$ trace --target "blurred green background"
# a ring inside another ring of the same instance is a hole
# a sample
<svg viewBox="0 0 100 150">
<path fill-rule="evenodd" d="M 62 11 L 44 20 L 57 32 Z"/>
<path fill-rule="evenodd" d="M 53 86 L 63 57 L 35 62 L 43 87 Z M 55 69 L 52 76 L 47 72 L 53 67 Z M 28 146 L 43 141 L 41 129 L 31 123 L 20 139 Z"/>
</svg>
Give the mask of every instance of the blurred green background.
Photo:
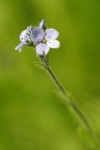
<svg viewBox="0 0 100 150">
<path fill-rule="evenodd" d="M 59 49 L 50 51 L 50 59 L 52 68 L 66 89 L 71 92 L 75 101 L 88 119 L 92 127 L 97 134 L 100 135 L 100 40 L 100 0 L 0 0 L 0 72 L 0 150 L 90 150 L 86 143 L 80 139 L 76 132 L 76 128 L 68 108 L 62 103 L 62 99 L 59 97 L 56 89 L 47 75 L 44 71 L 34 66 L 34 62 L 37 61 L 36 55 L 32 48 L 25 47 L 22 53 L 15 51 L 15 47 L 19 44 L 19 36 L 20 32 L 30 25 L 38 25 L 41 20 L 45 19 L 49 27 L 57 29 L 60 34 L 59 39 L 61 43 L 61 47 Z"/>
</svg>

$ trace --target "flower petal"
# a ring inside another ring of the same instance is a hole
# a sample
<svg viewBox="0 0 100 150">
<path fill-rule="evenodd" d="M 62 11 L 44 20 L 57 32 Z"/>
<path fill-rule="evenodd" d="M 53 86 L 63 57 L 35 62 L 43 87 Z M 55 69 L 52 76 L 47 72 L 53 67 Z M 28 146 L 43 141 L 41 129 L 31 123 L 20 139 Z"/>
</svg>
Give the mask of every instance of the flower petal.
<svg viewBox="0 0 100 150">
<path fill-rule="evenodd" d="M 20 37 L 20 41 L 25 41 L 25 42 L 29 39 L 29 35 L 27 34 L 27 30 L 25 30 L 21 32 Z"/>
<path fill-rule="evenodd" d="M 43 56 L 43 55 L 47 55 L 48 51 L 49 53 L 49 49 L 48 45 L 44 44 L 45 43 L 41 43 L 36 46 L 36 51 L 38 55 Z"/>
<path fill-rule="evenodd" d="M 33 42 L 37 44 L 40 42 L 41 42 L 42 39 L 44 35 L 44 30 L 38 27 L 37 28 L 33 28 L 32 32 L 31 33 L 31 37 Z"/>
<path fill-rule="evenodd" d="M 22 47 L 27 44 L 24 42 L 22 42 L 14 49 L 17 50 L 20 52 L 22 51 Z"/>
<path fill-rule="evenodd" d="M 59 36 L 59 32 L 57 30 L 50 28 L 51 29 L 47 29 L 45 32 L 45 37 L 47 40 L 51 40 L 55 39 Z"/>
<path fill-rule="evenodd" d="M 51 48 L 59 48 L 60 46 L 60 42 L 57 40 L 49 40 L 47 43 L 47 45 Z"/>
</svg>

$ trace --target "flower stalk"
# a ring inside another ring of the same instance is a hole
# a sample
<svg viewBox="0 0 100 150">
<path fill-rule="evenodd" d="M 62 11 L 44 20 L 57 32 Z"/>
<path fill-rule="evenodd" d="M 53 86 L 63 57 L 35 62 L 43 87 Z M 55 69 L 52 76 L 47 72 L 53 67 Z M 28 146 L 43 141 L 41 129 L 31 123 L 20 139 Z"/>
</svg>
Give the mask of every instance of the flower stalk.
<svg viewBox="0 0 100 150">
<path fill-rule="evenodd" d="M 67 92 L 57 78 L 53 72 L 49 64 L 48 57 L 44 55 L 43 57 L 40 57 L 40 59 L 42 63 L 42 64 L 52 80 L 55 85 L 60 93 L 61 93 L 62 96 L 67 103 L 70 108 L 72 108 L 72 109 L 77 115 L 81 120 L 87 132 L 93 139 L 93 140 L 95 143 L 95 144 L 99 143 L 96 141 L 98 140 L 97 137 L 94 132 L 90 124 L 89 123 L 89 122 L 85 116 L 79 108 L 72 100 L 73 99 L 70 99 L 68 92 Z"/>
</svg>

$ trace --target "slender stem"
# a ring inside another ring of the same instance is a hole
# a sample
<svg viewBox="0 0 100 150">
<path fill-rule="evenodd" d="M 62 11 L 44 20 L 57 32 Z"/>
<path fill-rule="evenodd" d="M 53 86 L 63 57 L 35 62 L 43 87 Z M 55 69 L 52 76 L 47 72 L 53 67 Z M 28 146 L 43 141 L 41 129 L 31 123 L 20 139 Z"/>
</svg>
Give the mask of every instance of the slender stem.
<svg viewBox="0 0 100 150">
<path fill-rule="evenodd" d="M 65 90 L 61 84 L 57 79 L 50 67 L 47 69 L 47 70 L 49 74 L 55 83 L 55 84 L 60 92 L 62 93 L 64 97 L 67 101 L 68 103 L 78 115 L 78 117 L 79 115 L 82 121 L 83 121 L 85 125 L 88 129 L 90 131 L 92 131 L 92 129 L 87 120 L 83 114 L 79 109 L 77 105 L 76 107 L 76 104 L 70 99 L 69 99 L 68 95 L 67 95 Z"/>
<path fill-rule="evenodd" d="M 84 124 L 90 134 L 94 137 L 95 137 L 95 135 L 88 121 L 84 115 L 80 110 L 76 104 L 71 100 L 68 94 L 62 85 L 58 80 L 52 70 L 50 66 L 49 67 L 49 63 L 47 57 L 44 56 L 42 60 L 42 62 L 45 68 L 52 79 L 58 89 L 63 96 L 65 100 L 66 100 L 68 104 L 76 113 L 80 118 Z"/>
<path fill-rule="evenodd" d="M 50 67 L 47 69 L 47 70 L 50 76 L 51 76 L 57 87 L 64 96 L 66 96 L 66 93 L 63 87 L 59 81 L 58 81 Z"/>
</svg>

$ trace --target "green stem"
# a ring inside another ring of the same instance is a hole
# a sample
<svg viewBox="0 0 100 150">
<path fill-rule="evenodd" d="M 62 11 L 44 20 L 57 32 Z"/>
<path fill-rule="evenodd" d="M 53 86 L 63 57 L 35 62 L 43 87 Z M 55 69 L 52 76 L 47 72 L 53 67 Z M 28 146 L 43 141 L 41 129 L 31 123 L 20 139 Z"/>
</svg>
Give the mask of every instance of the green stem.
<svg viewBox="0 0 100 150">
<path fill-rule="evenodd" d="M 70 106 L 72 107 L 75 112 L 76 112 L 83 122 L 87 128 L 91 133 L 92 129 L 87 120 L 83 114 L 79 109 L 77 105 L 69 98 L 65 90 L 61 84 L 57 79 L 50 67 L 48 68 L 47 69 L 47 70 L 50 76 L 58 89 L 64 97 L 69 105 Z"/>
<path fill-rule="evenodd" d="M 48 60 L 46 56 L 45 56 L 41 59 L 44 66 L 48 73 L 52 79 L 52 80 L 55 84 L 59 91 L 63 96 L 65 100 L 66 100 L 68 104 L 76 113 L 80 118 L 90 134 L 94 137 L 92 138 L 96 138 L 95 134 L 90 125 L 88 121 L 84 115 L 78 107 L 70 98 L 66 91 L 62 85 L 58 80 L 52 70 L 50 66 L 49 67 L 49 63 Z"/>
</svg>

